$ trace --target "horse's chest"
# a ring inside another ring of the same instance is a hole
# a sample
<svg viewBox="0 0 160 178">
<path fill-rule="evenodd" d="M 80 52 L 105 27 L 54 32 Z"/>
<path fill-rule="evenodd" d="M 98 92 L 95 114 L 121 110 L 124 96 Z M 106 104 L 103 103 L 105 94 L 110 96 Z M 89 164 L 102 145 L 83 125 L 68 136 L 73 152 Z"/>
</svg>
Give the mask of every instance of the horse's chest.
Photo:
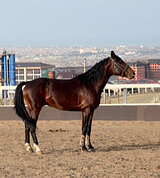
<svg viewBox="0 0 160 178">
<path fill-rule="evenodd" d="M 82 102 L 84 106 L 89 106 L 93 108 L 97 108 L 99 106 L 100 100 L 100 96 L 96 94 L 98 93 L 87 93 L 85 96 L 83 101 Z"/>
</svg>

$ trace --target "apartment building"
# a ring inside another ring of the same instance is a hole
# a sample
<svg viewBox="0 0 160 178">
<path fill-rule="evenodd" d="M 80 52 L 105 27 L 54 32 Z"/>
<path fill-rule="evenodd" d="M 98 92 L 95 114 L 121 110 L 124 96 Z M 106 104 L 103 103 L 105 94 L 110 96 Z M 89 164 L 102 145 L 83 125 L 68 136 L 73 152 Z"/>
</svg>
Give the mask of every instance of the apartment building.
<svg viewBox="0 0 160 178">
<path fill-rule="evenodd" d="M 16 85 L 20 83 L 20 82 L 33 80 L 34 79 L 42 77 L 49 77 L 49 72 L 54 71 L 55 71 L 55 67 L 54 65 L 50 65 L 45 63 L 37 62 L 25 62 L 27 63 L 22 62 L 18 62 L 15 64 L 16 74 Z"/>
<path fill-rule="evenodd" d="M 148 76 L 150 77 L 147 77 L 158 82 L 160 82 L 160 59 L 150 59 L 148 60 L 149 68 L 148 70 L 147 68 Z"/>
<path fill-rule="evenodd" d="M 160 80 L 160 59 L 149 59 L 146 63 L 138 61 L 133 63 L 128 63 L 129 66 L 133 69 L 135 73 L 135 78 L 131 81 L 133 82 L 137 82 L 148 83 L 149 82 L 153 83 L 158 82 L 159 84 Z M 127 81 L 128 83 L 128 79 L 124 79 L 121 77 L 119 77 L 119 82 L 124 83 L 122 82 Z"/>
</svg>

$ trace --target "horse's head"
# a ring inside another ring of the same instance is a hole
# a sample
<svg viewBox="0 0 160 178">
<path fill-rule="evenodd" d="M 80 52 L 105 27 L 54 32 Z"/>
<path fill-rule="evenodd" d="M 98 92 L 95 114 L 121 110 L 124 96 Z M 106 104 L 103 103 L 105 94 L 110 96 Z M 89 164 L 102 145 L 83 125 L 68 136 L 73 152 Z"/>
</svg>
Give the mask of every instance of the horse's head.
<svg viewBox="0 0 160 178">
<path fill-rule="evenodd" d="M 133 70 L 128 66 L 130 65 L 128 65 L 118 56 L 112 51 L 111 52 L 111 59 L 113 63 L 114 68 L 113 69 L 113 74 L 116 75 L 123 77 L 129 78 L 130 79 L 134 78 L 135 74 Z"/>
</svg>

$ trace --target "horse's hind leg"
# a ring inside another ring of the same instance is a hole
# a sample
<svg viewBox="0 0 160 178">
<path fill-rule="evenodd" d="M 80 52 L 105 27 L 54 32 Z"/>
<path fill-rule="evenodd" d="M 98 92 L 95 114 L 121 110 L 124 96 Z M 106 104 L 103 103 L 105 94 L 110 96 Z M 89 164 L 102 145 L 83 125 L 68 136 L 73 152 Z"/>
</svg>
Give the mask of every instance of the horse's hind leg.
<svg viewBox="0 0 160 178">
<path fill-rule="evenodd" d="M 38 145 L 39 145 L 38 140 L 36 134 L 36 126 L 35 128 L 31 128 L 30 130 L 34 144 L 33 146 L 35 150 L 36 153 L 38 154 L 42 154 L 42 152 Z M 41 109 L 42 108 L 35 108 L 37 109 L 33 108 L 35 109 L 30 112 L 32 118 L 35 122 L 35 127 L 38 119 L 39 113 Z"/>
<path fill-rule="evenodd" d="M 25 126 L 25 146 L 27 151 L 29 152 L 33 152 L 33 150 L 30 145 L 30 129 L 26 123 Z"/>
<path fill-rule="evenodd" d="M 42 154 L 42 152 L 38 145 L 39 145 L 38 140 L 36 134 L 36 129 L 31 129 L 31 133 L 34 144 L 35 145 L 33 145 L 36 153 L 38 154 Z"/>
<path fill-rule="evenodd" d="M 33 146 L 35 151 L 37 154 L 41 154 L 42 153 L 41 150 L 38 145 L 39 144 L 38 141 L 36 134 L 36 127 L 37 122 L 40 111 L 42 107 L 39 102 L 35 103 L 37 102 L 32 102 L 29 100 L 25 103 L 27 103 L 30 117 L 31 117 L 34 123 L 34 125 L 35 127 L 31 127 L 30 130 L 29 130 L 32 136 L 32 137 L 34 144 Z M 29 140 L 28 133 L 26 130 L 26 140 L 28 136 L 28 142 Z M 40 107 L 36 106 L 39 104 Z"/>
</svg>

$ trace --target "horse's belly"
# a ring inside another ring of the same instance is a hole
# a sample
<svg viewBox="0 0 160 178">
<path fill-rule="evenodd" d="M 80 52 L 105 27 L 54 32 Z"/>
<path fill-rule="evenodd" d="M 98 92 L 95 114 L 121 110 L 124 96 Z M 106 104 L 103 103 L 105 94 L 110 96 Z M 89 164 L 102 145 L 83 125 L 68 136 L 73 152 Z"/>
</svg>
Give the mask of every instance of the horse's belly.
<svg viewBox="0 0 160 178">
<path fill-rule="evenodd" d="M 79 106 L 77 102 L 72 100 L 67 99 L 69 100 L 61 100 L 49 99 L 47 102 L 47 104 L 51 107 L 53 107 L 57 109 L 69 111 L 78 111 L 79 110 Z"/>
</svg>

